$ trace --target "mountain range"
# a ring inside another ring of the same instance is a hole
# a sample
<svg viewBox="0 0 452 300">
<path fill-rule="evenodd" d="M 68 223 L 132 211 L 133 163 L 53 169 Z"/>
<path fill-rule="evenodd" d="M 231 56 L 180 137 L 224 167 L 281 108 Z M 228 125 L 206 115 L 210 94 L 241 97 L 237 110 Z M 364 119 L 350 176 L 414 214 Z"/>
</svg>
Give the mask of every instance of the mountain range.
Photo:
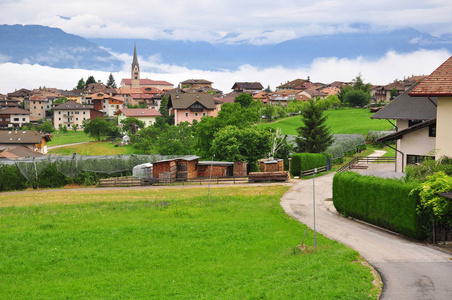
<svg viewBox="0 0 452 300">
<path fill-rule="evenodd" d="M 182 66 L 192 69 L 210 70 L 214 71 L 226 69 L 234 70 L 243 65 L 247 64 L 257 67 L 268 67 L 279 66 L 291 68 L 309 66 L 314 59 L 322 57 L 355 58 L 359 56 L 371 59 L 381 57 L 391 50 L 401 53 L 407 53 L 422 49 L 446 49 L 452 52 L 452 35 L 444 35 L 437 37 L 409 28 L 383 32 L 364 32 L 302 37 L 271 45 L 254 45 L 243 42 L 235 44 L 164 40 L 132 39 L 88 39 L 75 35 L 66 33 L 60 29 L 36 25 L 0 25 L 0 63 L 7 62 L 37 64 L 58 68 L 76 68 L 114 72 L 122 70 L 124 62 L 114 55 L 124 53 L 132 55 L 135 43 L 139 57 L 147 59 L 151 57 L 159 63 L 164 64 Z M 142 66 L 142 71 L 149 71 L 146 66 Z"/>
</svg>

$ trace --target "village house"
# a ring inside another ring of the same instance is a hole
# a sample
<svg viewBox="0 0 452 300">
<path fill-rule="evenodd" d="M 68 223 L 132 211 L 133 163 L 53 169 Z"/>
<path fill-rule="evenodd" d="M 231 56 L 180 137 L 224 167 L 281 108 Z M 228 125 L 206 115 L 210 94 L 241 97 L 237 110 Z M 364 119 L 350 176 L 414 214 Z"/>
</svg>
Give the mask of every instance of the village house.
<svg viewBox="0 0 452 300">
<path fill-rule="evenodd" d="M 92 94 L 85 97 L 86 102 L 93 105 L 94 110 L 102 111 L 105 115 L 110 117 L 114 115 L 118 110 L 124 107 L 124 101 L 119 97 L 99 92 L 99 93 Z"/>
<path fill-rule="evenodd" d="M 180 82 L 180 85 L 181 89 L 185 89 L 194 90 L 200 89 L 205 87 L 212 88 L 212 86 L 213 82 L 203 79 L 190 79 Z"/>
<path fill-rule="evenodd" d="M 0 99 L 0 109 L 13 108 L 19 108 L 20 106 L 20 100 L 16 99 L 12 99 L 8 98 L 6 95 Z"/>
<path fill-rule="evenodd" d="M 301 90 L 301 88 L 302 84 L 309 81 L 310 80 L 298 79 L 294 79 L 296 80 L 289 81 L 276 87 L 277 90 L 292 90 L 296 89 Z"/>
<path fill-rule="evenodd" d="M 28 99 L 32 94 L 32 91 L 27 89 L 26 89 L 23 88 L 7 94 L 8 98 L 9 99 L 14 100 L 12 99 L 17 100 L 21 103 Z"/>
<path fill-rule="evenodd" d="M 436 105 L 437 99 L 433 97 L 432 102 L 426 97 L 418 97 L 416 98 L 410 97 L 409 92 L 415 88 L 417 84 L 413 86 L 389 103 L 370 118 L 374 119 L 380 119 L 395 120 L 396 132 L 380 139 L 383 142 L 396 141 L 396 172 L 403 172 L 406 165 L 421 162 L 425 156 L 433 155 L 430 152 L 435 149 L 435 141 L 434 122 L 436 118 Z"/>
<path fill-rule="evenodd" d="M 323 99 L 327 98 L 328 94 L 324 92 L 317 90 L 311 89 L 307 89 L 302 91 L 297 95 L 300 95 L 301 97 L 305 96 L 308 99 L 315 99 L 320 98 L 318 99 Z"/>
<path fill-rule="evenodd" d="M 29 111 L 30 111 L 30 120 L 31 122 L 35 122 L 46 117 L 45 108 L 47 99 L 45 96 L 39 95 L 34 95 L 29 97 L 29 98 L 24 100 L 24 108 Z"/>
<path fill-rule="evenodd" d="M 90 105 L 83 104 L 77 103 L 73 101 L 68 101 L 57 106 L 53 108 L 54 112 L 53 120 L 53 124 L 54 128 L 59 128 L 61 124 L 61 126 L 72 127 L 75 125 L 79 128 L 83 128 L 83 121 L 93 119 L 97 117 L 103 118 L 103 112 L 95 109 Z"/>
<path fill-rule="evenodd" d="M 47 143 L 51 140 L 50 136 L 46 134 L 42 134 L 35 131 L 33 131 L 9 130 L 11 131 L 0 131 L 0 151 L 4 150 L 11 149 L 18 146 L 23 146 L 42 154 L 47 154 Z"/>
<path fill-rule="evenodd" d="M 17 146 L 1 151 L 0 149 L 0 161 L 3 160 L 13 160 L 27 158 L 41 157 L 46 155 L 35 151 L 34 151 L 27 147 L 23 146 Z"/>
<path fill-rule="evenodd" d="M 133 108 L 134 109 L 126 108 L 122 108 L 124 109 L 120 109 L 114 114 L 119 117 L 118 118 L 118 125 L 122 127 L 122 125 L 121 121 L 125 119 L 126 118 L 131 117 L 136 118 L 141 121 L 145 124 L 145 127 L 149 126 L 155 123 L 157 117 L 162 115 L 159 112 L 153 108 L 147 108 L 143 109 Z"/>
<path fill-rule="evenodd" d="M 168 107 L 171 113 L 174 113 L 175 119 L 175 125 L 186 121 L 192 124 L 194 120 L 200 121 L 202 117 L 209 116 L 216 117 L 221 106 L 223 102 L 214 99 L 213 95 L 206 93 L 174 93 L 170 93 L 168 101 Z"/>
<path fill-rule="evenodd" d="M 260 92 L 264 89 L 261 83 L 259 82 L 236 82 L 232 87 L 233 91 L 239 93 L 247 93 L 252 95 L 252 94 Z"/>
<path fill-rule="evenodd" d="M 21 127 L 26 124 L 30 123 L 30 112 L 20 108 L 14 107 L 12 108 L 8 108 L 0 110 L 0 127 Z"/>
</svg>

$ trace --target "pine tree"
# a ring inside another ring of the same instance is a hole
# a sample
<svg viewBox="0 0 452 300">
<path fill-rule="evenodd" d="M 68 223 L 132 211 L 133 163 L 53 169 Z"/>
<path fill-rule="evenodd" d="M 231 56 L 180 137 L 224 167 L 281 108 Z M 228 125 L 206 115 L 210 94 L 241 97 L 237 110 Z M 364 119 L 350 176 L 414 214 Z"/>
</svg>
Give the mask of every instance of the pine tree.
<svg viewBox="0 0 452 300">
<path fill-rule="evenodd" d="M 327 116 L 323 116 L 323 110 L 314 103 L 316 102 L 311 100 L 305 107 L 301 114 L 301 117 L 304 124 L 296 129 L 299 135 L 296 138 L 297 149 L 296 147 L 296 152 L 320 153 L 324 152 L 333 142 L 333 136 L 330 131 L 330 128 L 325 124 Z"/>
<path fill-rule="evenodd" d="M 94 76 L 91 75 L 87 78 L 85 86 L 87 86 L 92 83 L 96 83 L 96 81 L 94 77 Z"/>
<path fill-rule="evenodd" d="M 113 75 L 112 74 L 111 72 L 107 81 L 107 86 L 109 86 L 113 88 L 117 88 L 115 80 Z"/>
<path fill-rule="evenodd" d="M 83 89 L 85 86 L 85 82 L 83 78 L 81 78 L 78 82 L 77 87 L 76 85 L 76 89 L 81 90 L 79 89 Z"/>
</svg>

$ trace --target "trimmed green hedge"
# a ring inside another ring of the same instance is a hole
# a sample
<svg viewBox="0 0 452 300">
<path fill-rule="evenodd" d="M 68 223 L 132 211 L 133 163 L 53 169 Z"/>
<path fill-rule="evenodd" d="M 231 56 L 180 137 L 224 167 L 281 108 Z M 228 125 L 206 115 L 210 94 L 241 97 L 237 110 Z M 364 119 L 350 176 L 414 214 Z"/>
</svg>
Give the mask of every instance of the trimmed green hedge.
<svg viewBox="0 0 452 300">
<path fill-rule="evenodd" d="M 326 165 L 327 155 L 323 153 L 296 153 L 292 155 L 291 165 L 291 169 L 290 171 L 292 175 L 296 176 L 300 176 L 301 171 L 310 170 L 315 168 L 322 167 Z"/>
<path fill-rule="evenodd" d="M 411 190 L 417 187 L 416 183 L 407 182 L 394 179 L 382 178 L 371 176 L 363 176 L 353 172 L 342 172 L 335 175 L 333 181 L 333 202 L 338 212 L 346 216 L 350 216 L 402 234 L 406 236 L 421 240 L 427 237 L 428 220 L 425 216 L 421 216 L 416 212 L 416 208 L 420 202 L 419 195 L 410 195 Z"/>
</svg>

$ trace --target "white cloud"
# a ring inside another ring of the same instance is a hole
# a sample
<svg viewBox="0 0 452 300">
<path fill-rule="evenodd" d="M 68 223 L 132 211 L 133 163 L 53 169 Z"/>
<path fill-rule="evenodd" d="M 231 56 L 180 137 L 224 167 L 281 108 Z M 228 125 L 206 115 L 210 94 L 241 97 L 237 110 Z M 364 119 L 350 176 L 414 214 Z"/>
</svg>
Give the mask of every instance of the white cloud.
<svg viewBox="0 0 452 300">
<path fill-rule="evenodd" d="M 210 71 L 197 70 L 178 66 L 162 64 L 157 57 L 151 57 L 146 59 L 140 58 L 140 68 L 148 70 L 155 70 L 155 72 L 141 72 L 141 78 L 147 78 L 157 80 L 166 80 L 177 86 L 179 82 L 192 78 L 203 78 L 214 82 L 214 87 L 219 89 L 226 93 L 230 92 L 233 84 L 240 81 L 260 81 L 265 87 L 269 84 L 272 89 L 284 82 L 298 78 L 309 78 L 314 82 L 329 83 L 335 81 L 352 81 L 360 72 L 365 81 L 374 84 L 388 84 L 394 80 L 413 75 L 428 75 L 444 62 L 452 54 L 445 50 L 429 51 L 425 49 L 411 53 L 405 53 L 388 52 L 385 56 L 375 60 L 369 60 L 359 57 L 355 59 L 321 58 L 314 60 L 309 68 L 290 69 L 281 67 L 263 68 L 258 68 L 248 65 L 241 66 L 238 70 Z M 9 75 L 4 76 L 0 84 L 0 93 L 4 94 L 22 88 L 32 89 L 44 86 L 65 89 L 73 89 L 81 77 L 85 79 L 91 75 L 105 83 L 109 76 L 108 72 L 82 70 L 83 69 L 59 69 L 35 65 L 4 63 L 0 65 L 0 73 Z M 117 57 L 125 61 L 124 71 L 113 73 L 118 86 L 122 78 L 130 78 L 130 64 L 132 60 L 130 55 L 122 54 Z"/>
<path fill-rule="evenodd" d="M 358 23 L 369 23 L 371 28 L 377 29 L 411 27 L 434 34 L 452 33 L 451 19 L 452 9 L 452 2 L 448 0 L 395 1 L 385 0 L 358 1 L 354 0 L 321 0 L 317 1 L 295 0 L 287 0 L 275 1 L 271 0 L 251 1 L 224 0 L 220 1 L 196 0 L 192 1 L 176 0 L 136 0 L 131 3 L 121 0 L 80 0 L 76 1 L 58 0 L 1 0 L 0 7 L 2 14 L 2 24 L 37 24 L 60 28 L 67 32 L 87 37 L 121 37 L 157 39 L 169 39 L 216 42 L 228 33 L 235 33 L 254 43 L 274 43 L 290 38 L 318 34 L 331 34 L 358 29 L 351 25 Z"/>
</svg>

